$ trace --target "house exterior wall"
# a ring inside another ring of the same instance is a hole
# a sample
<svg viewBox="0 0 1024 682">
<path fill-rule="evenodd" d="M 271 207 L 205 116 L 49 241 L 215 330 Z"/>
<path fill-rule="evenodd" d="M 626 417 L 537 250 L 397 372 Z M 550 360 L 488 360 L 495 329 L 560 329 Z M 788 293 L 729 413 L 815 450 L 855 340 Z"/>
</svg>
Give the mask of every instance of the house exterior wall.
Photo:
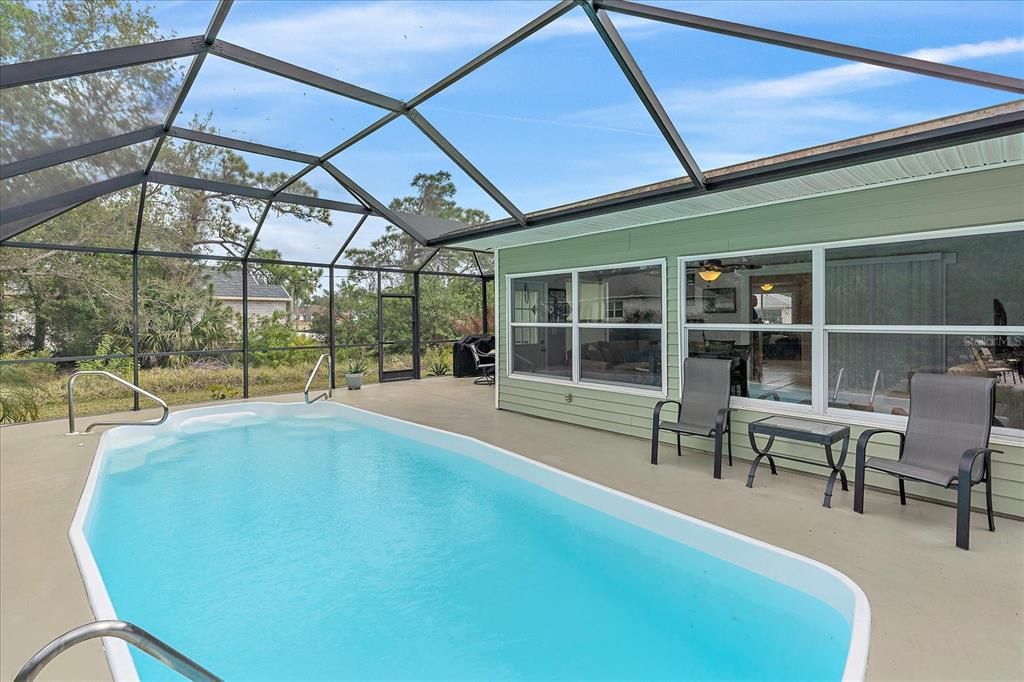
<svg viewBox="0 0 1024 682">
<path fill-rule="evenodd" d="M 270 317 L 276 312 L 282 315 L 287 315 L 289 308 L 289 303 L 283 300 L 277 301 L 267 301 L 255 300 L 250 298 L 248 308 L 250 319 Z M 242 314 L 243 308 L 242 300 L 238 299 L 221 298 L 222 303 L 240 315 Z"/>
<path fill-rule="evenodd" d="M 1015 166 L 942 177 L 713 215 L 502 249 L 497 256 L 498 408 L 649 439 L 653 408 L 659 397 L 512 378 L 508 376 L 507 276 L 516 274 L 589 267 L 664 258 L 666 267 L 667 396 L 678 400 L 680 388 L 679 308 L 679 256 L 801 245 L 1024 221 L 1024 166 Z M 1024 439 L 1004 438 L 994 446 L 1004 452 L 994 457 L 994 498 L 997 513 L 1024 517 Z M 740 461 L 723 475 L 738 485 L 746 479 L 746 462 L 754 457 L 747 440 L 747 424 L 772 413 L 744 409 L 734 415 L 734 452 Z M 955 494 L 929 485 L 908 483 L 908 493 L 953 502 Z M 824 461 L 822 449 L 793 443 L 775 446 L 798 456 Z M 867 426 L 851 424 L 851 446 L 846 466 L 852 482 L 856 438 Z M 895 490 L 895 478 L 871 473 L 867 484 Z M 881 439 L 887 449 L 872 449 L 872 454 L 896 457 L 895 441 Z M 710 439 L 686 439 L 689 447 L 711 451 Z M 822 469 L 780 461 L 780 466 L 821 473 Z M 645 445 L 638 441 L 636 450 L 622 456 L 647 457 Z M 838 493 L 837 504 L 852 503 L 852 493 Z M 983 506 L 983 486 L 975 489 L 975 505 Z M 760 485 L 771 485 L 763 476 Z"/>
</svg>

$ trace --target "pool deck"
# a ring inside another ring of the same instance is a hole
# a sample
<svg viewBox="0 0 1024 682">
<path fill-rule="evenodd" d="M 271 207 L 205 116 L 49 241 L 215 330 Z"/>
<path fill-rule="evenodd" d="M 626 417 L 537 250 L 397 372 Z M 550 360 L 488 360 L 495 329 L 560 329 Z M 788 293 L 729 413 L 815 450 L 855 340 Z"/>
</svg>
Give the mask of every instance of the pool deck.
<svg viewBox="0 0 1024 682">
<path fill-rule="evenodd" d="M 982 514 L 973 514 L 971 552 L 953 547 L 954 509 L 914 500 L 902 509 L 896 496 L 868 490 L 863 518 L 852 512 L 852 492 L 836 491 L 831 511 L 821 507 L 822 479 L 782 470 L 777 478 L 762 473 L 751 490 L 744 487 L 747 466 L 726 467 L 723 480 L 712 480 L 710 457 L 690 451 L 682 458 L 662 456 L 662 466 L 650 466 L 648 441 L 495 410 L 492 388 L 449 377 L 368 386 L 359 392 L 336 391 L 336 401 L 443 429 L 470 435 L 588 479 L 821 561 L 848 575 L 867 593 L 873 613 L 868 678 L 873 680 L 1024 679 L 1024 522 L 999 518 L 995 534 L 986 531 Z M 9 680 L 37 648 L 65 630 L 93 619 L 67 535 L 95 451 L 97 435 L 67 437 L 65 420 L 0 427 L 0 680 Z M 99 642 L 88 642 L 62 654 L 39 679 L 111 679 Z M 277 402 L 301 400 L 298 394 L 261 399 Z M 136 420 L 158 414 L 154 409 L 127 417 Z M 81 417 L 80 428 L 92 420 Z"/>
</svg>

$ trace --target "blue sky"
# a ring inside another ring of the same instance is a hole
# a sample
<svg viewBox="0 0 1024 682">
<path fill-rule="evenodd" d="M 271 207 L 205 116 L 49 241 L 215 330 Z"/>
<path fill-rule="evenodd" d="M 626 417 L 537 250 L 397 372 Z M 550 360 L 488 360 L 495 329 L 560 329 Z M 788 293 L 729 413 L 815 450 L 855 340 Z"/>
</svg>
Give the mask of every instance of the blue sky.
<svg viewBox="0 0 1024 682">
<path fill-rule="evenodd" d="M 681 175 L 681 169 L 579 8 L 420 107 L 423 114 L 523 210 L 531 211 Z M 701 167 L 708 169 L 1012 100 L 1012 94 L 882 69 L 618 15 L 612 17 Z M 549 7 L 551 2 L 246 2 L 236 2 L 221 33 L 221 38 L 404 100 L 412 96 Z M 686 11 L 1017 76 L 1024 76 L 1024 3 L 1008 2 L 652 2 Z M 320 155 L 381 115 L 380 110 L 222 60 L 209 58 L 177 122 L 208 112 L 224 134 Z M 487 210 L 495 219 L 506 215 L 408 122 L 400 120 L 340 155 L 336 164 L 384 201 L 406 193 L 414 172 L 447 169 L 455 175 L 462 204 Z M 203 32 L 214 2 L 165 0 L 151 5 L 165 32 L 184 35 Z M 324 196 L 346 198 L 328 177 L 311 179 Z M 267 170 L 293 170 L 287 162 L 256 160 Z M 291 228 L 283 223 L 274 234 L 288 235 Z"/>
</svg>

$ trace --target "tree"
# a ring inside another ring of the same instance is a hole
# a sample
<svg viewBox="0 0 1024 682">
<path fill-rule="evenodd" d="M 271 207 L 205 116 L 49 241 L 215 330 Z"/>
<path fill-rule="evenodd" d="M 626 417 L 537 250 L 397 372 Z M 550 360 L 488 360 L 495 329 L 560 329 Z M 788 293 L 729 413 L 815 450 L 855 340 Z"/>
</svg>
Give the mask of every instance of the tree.
<svg viewBox="0 0 1024 682">
<path fill-rule="evenodd" d="M 423 341 L 447 339 L 460 336 L 469 328 L 479 328 L 481 305 L 480 281 L 472 278 L 430 275 L 425 272 L 420 279 L 420 336 Z M 337 340 L 338 344 L 373 343 L 377 335 L 377 275 L 373 272 L 351 271 L 339 284 L 336 296 Z M 455 202 L 456 188 L 448 172 L 418 173 L 410 183 L 417 193 L 392 200 L 389 205 L 391 209 L 471 223 L 485 222 L 489 218 L 484 211 L 461 207 Z M 383 265 L 416 270 L 434 250 L 425 248 L 395 226 L 387 225 L 383 234 L 363 249 L 350 249 L 345 253 L 353 265 L 368 267 Z M 443 272 L 479 272 L 472 253 L 442 249 L 431 258 L 430 264 Z M 383 322 L 386 337 L 392 339 L 403 337 L 409 321 L 403 310 L 386 308 Z M 411 293 L 412 285 L 411 276 L 386 272 L 381 280 L 384 289 Z M 313 322 L 314 332 L 326 334 L 328 316 L 315 316 Z"/>
<path fill-rule="evenodd" d="M 19 348 L 65 356 L 92 354 L 105 334 L 121 335 L 120 345 L 131 344 L 131 258 L 58 250 L 4 249 L 0 265 L 3 317 L 0 353 Z M 2 162 L 18 160 L 59 148 L 149 126 L 164 118 L 182 77 L 181 68 L 171 61 L 52 81 L 4 92 Z M 0 61 L 7 63 L 163 39 L 149 8 L 121 0 L 47 1 L 0 0 Z M 196 261 L 140 257 L 140 339 L 146 352 L 236 345 L 238 324 L 226 324 L 234 315 L 213 298 L 202 281 Z M 164 252 L 242 255 L 266 202 L 252 198 L 159 185 L 148 186 L 139 248 Z M 26 232 L 20 239 L 71 246 L 132 248 L 141 189 L 131 188 L 88 202 Z M 15 205 L 71 187 L 143 169 L 154 145 L 150 142 L 5 180 L 5 201 Z M 157 170 L 257 187 L 276 187 L 288 179 L 286 173 L 267 173 L 251 168 L 240 155 L 221 147 L 167 139 L 156 162 Z M 284 265 L 253 263 L 253 276 L 267 283 L 283 283 L 300 303 L 312 299 L 320 273 Z M 270 210 L 312 222 L 330 224 L 328 210 L 276 202 Z M 208 117 L 193 119 L 189 127 L 216 133 Z M 315 196 L 317 191 L 301 180 L 290 191 Z M 253 256 L 279 260 L 279 252 L 256 247 Z M 183 325 L 189 310 L 197 316 L 196 324 Z"/>
</svg>

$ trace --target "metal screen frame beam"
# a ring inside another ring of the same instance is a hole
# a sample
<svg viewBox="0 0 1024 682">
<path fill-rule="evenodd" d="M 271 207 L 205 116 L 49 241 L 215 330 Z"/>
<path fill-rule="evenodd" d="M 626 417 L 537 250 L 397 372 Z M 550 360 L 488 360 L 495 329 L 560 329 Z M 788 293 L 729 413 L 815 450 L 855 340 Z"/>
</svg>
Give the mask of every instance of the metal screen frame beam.
<svg viewBox="0 0 1024 682">
<path fill-rule="evenodd" d="M 21 86 L 167 60 L 204 53 L 208 49 L 203 36 L 199 35 L 149 43 L 56 57 L 0 66 L 0 89 Z"/>
<path fill-rule="evenodd" d="M 1024 109 L 981 119 L 902 136 L 868 142 L 849 147 L 833 149 L 809 156 L 799 157 L 761 166 L 708 176 L 708 186 L 702 190 L 689 183 L 618 196 L 553 211 L 529 218 L 529 227 L 542 226 L 689 197 L 704 192 L 719 192 L 846 167 L 1024 132 Z M 441 236 L 427 241 L 427 246 L 445 246 L 469 240 L 524 229 L 517 222 L 505 220 L 471 230 Z"/>
<path fill-rule="evenodd" d="M 37 214 L 20 220 L 8 221 L 0 223 L 0 245 L 17 236 L 37 226 L 72 210 L 89 201 L 85 200 L 68 206 L 50 210 L 41 214 Z"/>
<path fill-rule="evenodd" d="M 632 2 L 628 0 L 592 0 L 596 8 L 637 17 L 720 34 L 897 70 L 1016 93 L 1024 93 L 1024 80 L 1008 76 L 943 64 L 901 55 L 829 41 L 733 22 Z"/>
<path fill-rule="evenodd" d="M 137 252 L 140 257 L 165 258 L 196 261 L 201 260 L 240 263 L 244 261 L 252 263 L 288 265 L 326 269 L 332 267 L 327 263 L 273 259 L 253 258 L 246 259 L 241 256 L 172 252 L 141 249 Z M 2 248 L 15 248 L 131 256 L 134 252 L 129 248 L 51 244 L 42 242 L 25 242 L 15 241 L 4 244 Z M 381 272 L 405 274 L 415 274 L 415 270 L 400 267 L 343 265 L 339 264 L 332 266 L 336 269 L 360 272 Z M 479 279 L 479 275 L 475 274 L 454 272 L 426 272 L 425 275 Z M 153 353 L 142 353 L 143 357 Z"/>
<path fill-rule="evenodd" d="M 148 174 L 147 179 L 153 183 L 240 196 L 257 199 L 322 208 L 357 214 L 365 214 L 369 211 L 362 205 L 309 196 L 286 193 L 275 194 L 273 190 L 263 189 L 208 179 L 153 171 Z"/>
<path fill-rule="evenodd" d="M 215 40 L 210 47 L 211 54 L 291 80 L 390 111 L 403 112 L 406 107 L 401 101 L 325 75 L 222 40 Z"/>
<path fill-rule="evenodd" d="M 418 106 L 508 50 L 569 12 L 575 5 L 574 0 L 559 0 L 561 1 L 496 44 L 412 98 L 406 103 L 410 109 Z"/>
<path fill-rule="evenodd" d="M 211 133 L 181 127 L 171 126 L 166 135 L 171 137 L 260 155 L 309 164 L 318 162 L 318 157 L 312 155 L 286 149 L 256 143 Z"/>
<path fill-rule="evenodd" d="M 271 198 L 267 203 L 257 220 L 255 227 L 243 253 L 242 260 L 247 260 L 254 248 L 266 219 L 271 209 L 273 202 Z"/>
<path fill-rule="evenodd" d="M 158 125 L 71 147 L 64 148 L 0 166 L 0 180 L 13 177 L 125 147 L 159 137 L 163 132 L 163 126 Z"/>
<path fill-rule="evenodd" d="M 164 121 L 164 134 L 160 136 L 150 156 L 145 172 L 149 173 L 155 164 L 166 138 L 198 75 L 211 46 L 223 24 L 232 5 L 234 0 L 219 0 L 204 35 L 202 36 L 204 49 L 194 58 Z"/>
<path fill-rule="evenodd" d="M 359 230 L 368 218 L 368 214 L 360 218 L 331 261 L 328 267 L 330 267 L 333 274 L 333 270 L 337 262 L 342 256 L 347 248 L 355 237 Z"/>
<path fill-rule="evenodd" d="M 638 97 L 693 184 L 703 188 L 706 183 L 704 175 L 642 71 L 632 55 L 609 15 L 602 10 L 595 9 L 593 5 L 586 0 L 579 0 L 580 5 L 588 16 L 598 34 L 617 63 Z"/>
<path fill-rule="evenodd" d="M 143 181 L 144 173 L 138 171 L 49 196 L 5 209 L 3 217 L 6 224 L 34 215 L 57 209 L 62 209 L 86 202 L 92 199 L 137 185 Z M 23 228 L 9 235 L 6 231 L 0 236 L 0 241 L 6 241 L 29 228 Z"/>
<path fill-rule="evenodd" d="M 492 184 L 482 172 L 478 169 L 420 113 L 414 110 L 408 110 L 405 115 L 412 123 L 513 218 L 522 225 L 526 224 L 525 215 L 496 187 Z"/>
<path fill-rule="evenodd" d="M 561 0 L 558 4 L 551 8 L 476 57 L 421 92 L 404 104 L 404 110 L 392 111 L 342 142 L 320 157 L 321 164 L 328 161 L 365 138 L 436 95 L 553 22 L 571 10 L 575 5 L 574 0 Z M 314 163 L 310 165 L 290 178 L 278 189 L 283 190 L 316 168 Z"/>
<path fill-rule="evenodd" d="M 385 206 L 372 195 L 333 165 L 325 161 L 321 165 L 335 180 L 351 194 L 368 206 L 372 212 L 388 220 L 421 243 L 425 243 L 425 238 L 414 229 L 395 212 Z"/>
</svg>

